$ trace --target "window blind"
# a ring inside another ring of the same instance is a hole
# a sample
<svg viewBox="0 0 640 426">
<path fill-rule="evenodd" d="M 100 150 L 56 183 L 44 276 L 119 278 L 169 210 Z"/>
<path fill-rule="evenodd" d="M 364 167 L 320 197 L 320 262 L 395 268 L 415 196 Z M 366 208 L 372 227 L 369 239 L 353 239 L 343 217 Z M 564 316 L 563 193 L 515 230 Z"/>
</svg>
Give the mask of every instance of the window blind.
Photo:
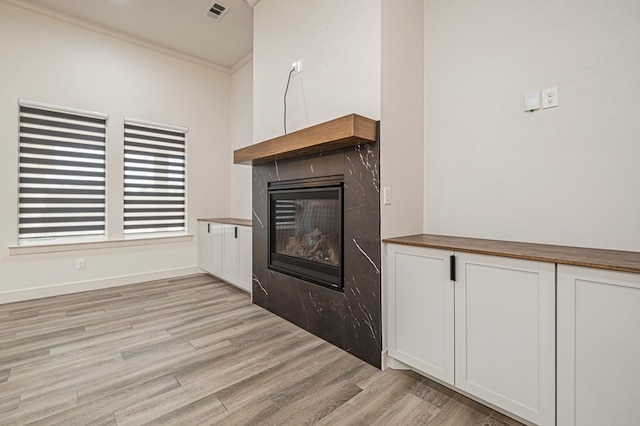
<svg viewBox="0 0 640 426">
<path fill-rule="evenodd" d="M 124 236 L 146 233 L 160 233 L 185 231 L 185 156 L 186 132 L 145 125 L 134 122 L 125 121 L 124 136 Z"/>
<path fill-rule="evenodd" d="M 94 117 L 51 109 L 34 107 L 20 104 L 19 116 L 19 243 L 65 238 L 99 237 L 105 235 L 105 172 L 106 118 Z"/>
</svg>

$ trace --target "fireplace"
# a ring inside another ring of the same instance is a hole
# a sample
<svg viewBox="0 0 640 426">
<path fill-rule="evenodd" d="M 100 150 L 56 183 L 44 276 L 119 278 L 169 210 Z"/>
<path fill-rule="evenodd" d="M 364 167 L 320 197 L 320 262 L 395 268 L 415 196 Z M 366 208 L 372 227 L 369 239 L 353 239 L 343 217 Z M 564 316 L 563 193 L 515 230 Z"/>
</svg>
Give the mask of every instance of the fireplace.
<svg viewBox="0 0 640 426">
<path fill-rule="evenodd" d="M 377 367 L 381 366 L 382 337 L 380 265 L 381 261 L 380 224 L 380 196 L 378 122 L 353 114 L 234 151 L 234 161 L 238 164 L 252 164 L 253 268 L 253 302 Z"/>
<path fill-rule="evenodd" d="M 269 210 L 268 220 L 269 224 L 268 243 L 269 251 L 268 268 L 272 270 L 337 290 L 343 290 L 343 176 L 329 176 L 320 178 L 312 178 L 272 182 L 268 186 Z"/>
</svg>

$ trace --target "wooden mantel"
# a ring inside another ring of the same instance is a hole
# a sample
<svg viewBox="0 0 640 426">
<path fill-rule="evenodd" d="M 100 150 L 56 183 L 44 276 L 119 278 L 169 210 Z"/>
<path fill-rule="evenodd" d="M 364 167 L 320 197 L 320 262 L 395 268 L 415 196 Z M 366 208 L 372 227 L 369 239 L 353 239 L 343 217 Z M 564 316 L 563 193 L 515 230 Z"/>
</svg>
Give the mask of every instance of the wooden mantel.
<svg viewBox="0 0 640 426">
<path fill-rule="evenodd" d="M 377 138 L 377 122 L 368 118 L 353 114 L 323 123 L 291 133 L 253 145 L 248 146 L 234 151 L 234 164 L 244 164 L 251 165 L 264 163 L 277 160 L 289 159 L 371 142 L 375 142 Z"/>
</svg>

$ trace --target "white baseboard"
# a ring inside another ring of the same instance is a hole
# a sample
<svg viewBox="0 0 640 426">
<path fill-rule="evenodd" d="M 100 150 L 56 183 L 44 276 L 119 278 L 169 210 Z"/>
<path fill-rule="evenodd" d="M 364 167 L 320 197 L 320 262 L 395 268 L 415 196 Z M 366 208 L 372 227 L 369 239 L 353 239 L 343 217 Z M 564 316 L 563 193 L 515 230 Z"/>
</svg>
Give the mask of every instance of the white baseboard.
<svg viewBox="0 0 640 426">
<path fill-rule="evenodd" d="M 389 368 L 388 361 L 389 359 L 388 354 L 388 350 L 385 348 L 381 353 L 381 370 L 384 371 L 388 368 Z"/>
<path fill-rule="evenodd" d="M 201 271 L 197 266 L 171 269 L 138 274 L 134 274 L 118 276 L 100 279 L 38 287 L 0 292 L 0 304 L 29 300 L 74 293 L 127 285 L 141 282 L 165 279 L 200 273 Z"/>
</svg>

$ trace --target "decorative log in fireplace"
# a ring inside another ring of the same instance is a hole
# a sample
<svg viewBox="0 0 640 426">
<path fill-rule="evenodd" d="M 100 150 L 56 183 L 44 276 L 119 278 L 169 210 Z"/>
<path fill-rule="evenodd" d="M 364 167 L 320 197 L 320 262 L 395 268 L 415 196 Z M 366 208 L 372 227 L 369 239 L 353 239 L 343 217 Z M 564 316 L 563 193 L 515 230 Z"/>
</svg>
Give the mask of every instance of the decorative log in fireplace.
<svg viewBox="0 0 640 426">
<path fill-rule="evenodd" d="M 269 269 L 283 273 L 315 283 L 339 290 L 343 288 L 342 270 L 343 176 L 328 177 L 272 182 L 268 185 L 269 201 Z"/>
</svg>

